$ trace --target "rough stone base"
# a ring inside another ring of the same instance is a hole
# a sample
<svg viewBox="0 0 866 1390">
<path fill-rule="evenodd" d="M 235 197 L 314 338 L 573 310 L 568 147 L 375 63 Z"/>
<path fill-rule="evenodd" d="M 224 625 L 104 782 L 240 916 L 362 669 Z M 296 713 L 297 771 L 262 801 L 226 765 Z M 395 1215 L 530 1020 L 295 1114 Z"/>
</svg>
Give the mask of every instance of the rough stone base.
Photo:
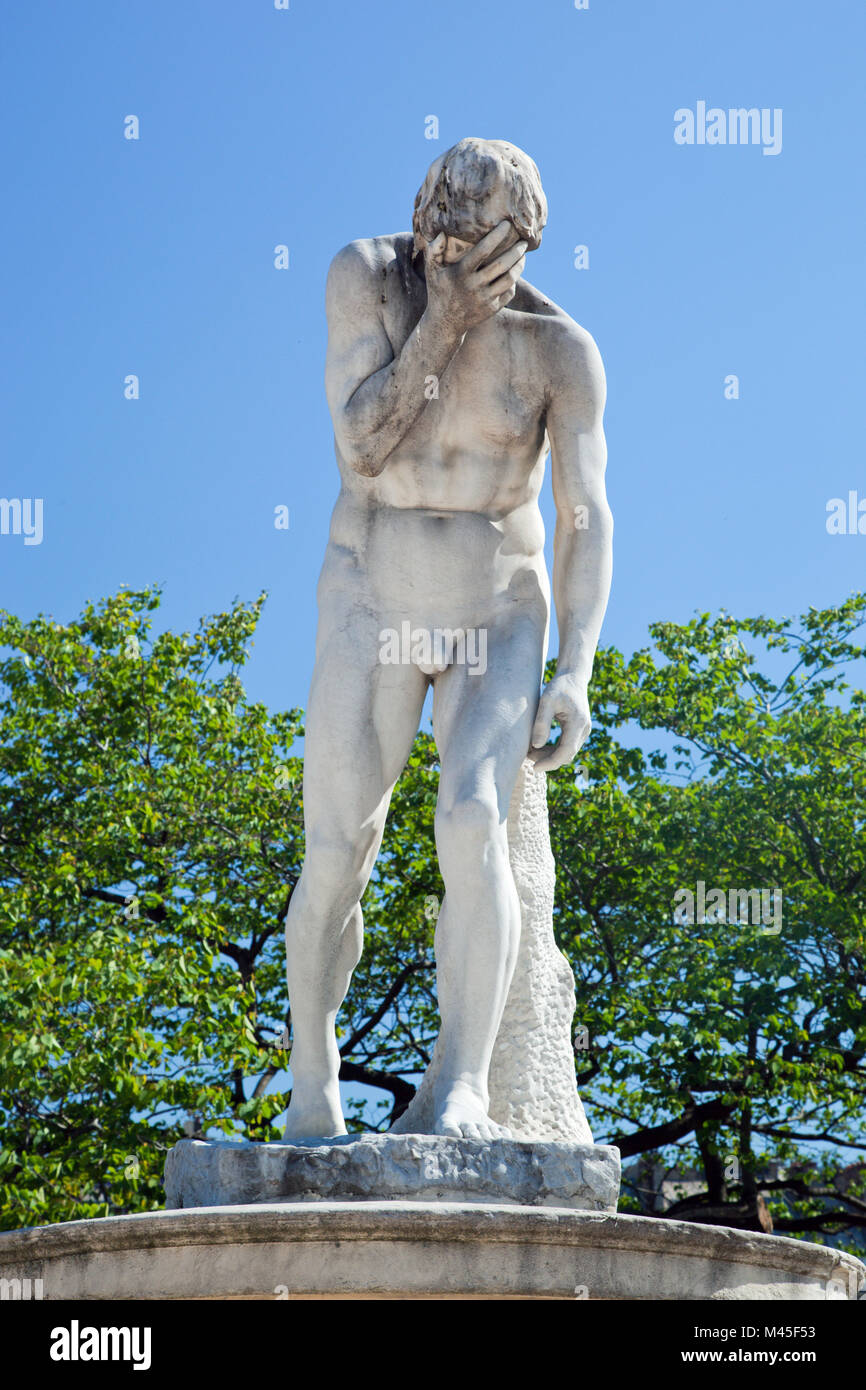
<svg viewBox="0 0 866 1390">
<path fill-rule="evenodd" d="M 545 775 L 529 759 L 523 763 L 513 792 L 507 818 L 509 859 L 520 905 L 521 933 L 514 973 L 494 1048 L 488 1077 L 490 1118 L 509 1129 L 516 1140 L 593 1144 L 593 1137 L 577 1090 L 572 1033 L 575 998 L 574 976 L 569 962 L 556 945 L 553 929 L 555 866 L 550 844 Z M 430 1064 L 411 1103 L 392 1128 L 392 1133 L 431 1134 L 435 1119 L 434 1094 L 447 1040 L 440 1032 Z M 440 912 L 448 911 L 446 895 Z"/>
<path fill-rule="evenodd" d="M 533 1143 L 500 1140 L 491 1144 L 440 1136 L 387 1134 L 356 1136 L 307 1145 L 181 1141 L 169 1152 L 165 1167 L 166 1206 L 172 1208 L 231 1205 L 277 1201 L 372 1200 L 509 1204 L 615 1212 L 620 1187 L 620 1157 L 616 1147 L 557 1142 Z"/>
<path fill-rule="evenodd" d="M 785 1238 L 658 1219 L 548 1208 L 458 1204 L 352 1202 L 260 1205 L 159 1212 L 59 1224 L 0 1235 L 0 1278 L 28 1280 L 46 1300 L 207 1299 L 347 1299 L 786 1300 L 854 1299 L 866 1280 L 866 1269 L 857 1259 L 828 1248 Z"/>
</svg>

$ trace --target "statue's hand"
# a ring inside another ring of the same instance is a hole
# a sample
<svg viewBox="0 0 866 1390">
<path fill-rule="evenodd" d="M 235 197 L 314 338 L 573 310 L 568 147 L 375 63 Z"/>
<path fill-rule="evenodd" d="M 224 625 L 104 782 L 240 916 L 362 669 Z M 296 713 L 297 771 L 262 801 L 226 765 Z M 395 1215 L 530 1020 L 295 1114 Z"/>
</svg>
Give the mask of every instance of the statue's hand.
<svg viewBox="0 0 866 1390">
<path fill-rule="evenodd" d="M 503 220 L 457 260 L 449 264 L 444 261 L 447 238 L 443 232 L 429 245 L 425 264 L 429 316 L 460 335 L 492 316 L 514 296 L 517 282 L 525 266 L 526 241 L 520 241 L 506 250 L 500 251 L 513 233 L 511 221 Z"/>
<path fill-rule="evenodd" d="M 529 755 L 538 771 L 552 771 L 571 762 L 590 733 L 591 723 L 586 683 L 564 674 L 555 677 L 543 690 L 532 734 Z M 560 737 L 552 746 L 547 743 L 554 720 L 559 723 L 561 730 Z"/>
</svg>

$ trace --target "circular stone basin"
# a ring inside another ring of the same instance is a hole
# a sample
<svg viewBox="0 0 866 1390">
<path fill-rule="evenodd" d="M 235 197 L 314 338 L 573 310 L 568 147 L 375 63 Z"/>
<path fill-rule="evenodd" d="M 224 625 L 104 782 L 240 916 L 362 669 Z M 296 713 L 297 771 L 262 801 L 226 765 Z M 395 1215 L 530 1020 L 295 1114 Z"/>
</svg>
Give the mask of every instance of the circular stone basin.
<svg viewBox="0 0 866 1390">
<path fill-rule="evenodd" d="M 777 1236 L 654 1218 L 554 1208 L 463 1203 L 358 1202 L 272 1203 L 171 1210 L 38 1227 L 0 1234 L 0 1279 L 27 1281 L 18 1294 L 13 1283 L 7 1296 L 55 1299 L 489 1299 L 800 1300 L 855 1299 L 866 1287 L 866 1269 L 858 1259 L 830 1248 Z"/>
</svg>

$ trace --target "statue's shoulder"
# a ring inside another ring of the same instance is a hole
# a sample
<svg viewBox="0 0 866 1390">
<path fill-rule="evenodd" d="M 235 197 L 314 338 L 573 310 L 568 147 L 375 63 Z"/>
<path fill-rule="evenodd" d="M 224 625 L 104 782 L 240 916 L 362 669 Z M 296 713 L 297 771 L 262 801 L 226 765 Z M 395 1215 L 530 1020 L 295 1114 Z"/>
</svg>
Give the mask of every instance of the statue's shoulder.
<svg viewBox="0 0 866 1390">
<path fill-rule="evenodd" d="M 560 340 L 572 338 L 576 341 L 591 336 L 566 311 L 548 296 L 527 281 L 521 279 L 518 285 L 518 291 L 509 308 L 540 319 L 539 329 Z"/>
<path fill-rule="evenodd" d="M 402 270 L 411 263 L 412 245 L 412 233 L 404 232 L 354 240 L 341 248 L 332 259 L 328 275 L 329 285 L 345 288 L 373 283 L 376 278 L 387 274 L 390 268 Z"/>
<path fill-rule="evenodd" d="M 590 332 L 575 320 L 560 306 L 529 283 L 521 280 L 520 285 L 521 296 L 517 305 L 519 311 L 533 316 L 537 322 L 536 332 L 540 340 L 545 346 L 552 362 L 572 370 L 577 369 L 592 372 L 600 362 L 599 350 Z M 512 300 L 512 309 L 516 306 Z"/>
</svg>

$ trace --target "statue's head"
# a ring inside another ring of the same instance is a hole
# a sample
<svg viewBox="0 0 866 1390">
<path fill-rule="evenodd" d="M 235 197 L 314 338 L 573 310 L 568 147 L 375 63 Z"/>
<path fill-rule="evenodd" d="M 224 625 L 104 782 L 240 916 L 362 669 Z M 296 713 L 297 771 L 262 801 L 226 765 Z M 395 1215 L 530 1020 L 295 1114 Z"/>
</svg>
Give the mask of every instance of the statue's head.
<svg viewBox="0 0 866 1390">
<path fill-rule="evenodd" d="M 515 230 L 514 240 L 525 240 L 532 251 L 539 246 L 547 216 L 547 204 L 537 167 L 529 156 L 509 142 L 468 137 L 458 142 L 433 162 L 416 197 L 413 218 L 414 250 L 419 253 L 442 232 L 458 250 L 476 242 L 504 219 L 511 221 Z"/>
</svg>

